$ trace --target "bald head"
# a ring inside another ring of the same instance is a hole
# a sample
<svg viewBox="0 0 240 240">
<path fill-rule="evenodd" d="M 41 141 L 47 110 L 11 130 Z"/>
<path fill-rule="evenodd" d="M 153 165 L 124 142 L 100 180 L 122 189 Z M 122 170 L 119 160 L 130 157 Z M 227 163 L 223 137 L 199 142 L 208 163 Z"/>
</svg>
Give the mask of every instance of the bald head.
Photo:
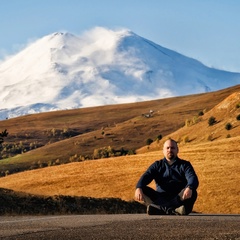
<svg viewBox="0 0 240 240">
<path fill-rule="evenodd" d="M 166 159 L 170 161 L 175 159 L 177 157 L 178 151 L 178 146 L 176 141 L 172 139 L 168 139 L 167 142 L 166 140 L 163 146 L 163 153 Z"/>
</svg>

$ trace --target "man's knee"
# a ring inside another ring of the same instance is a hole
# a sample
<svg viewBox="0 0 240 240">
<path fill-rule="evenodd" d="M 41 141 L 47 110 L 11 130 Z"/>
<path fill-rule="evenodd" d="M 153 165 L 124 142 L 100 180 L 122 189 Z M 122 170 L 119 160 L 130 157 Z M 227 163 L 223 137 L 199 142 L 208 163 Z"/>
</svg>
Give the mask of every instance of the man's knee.
<svg viewBox="0 0 240 240">
<path fill-rule="evenodd" d="M 158 198 L 158 194 L 157 191 L 156 191 L 153 189 L 147 186 L 145 187 L 143 187 L 142 190 L 143 192 L 144 202 L 148 205 L 152 203 Z"/>
</svg>

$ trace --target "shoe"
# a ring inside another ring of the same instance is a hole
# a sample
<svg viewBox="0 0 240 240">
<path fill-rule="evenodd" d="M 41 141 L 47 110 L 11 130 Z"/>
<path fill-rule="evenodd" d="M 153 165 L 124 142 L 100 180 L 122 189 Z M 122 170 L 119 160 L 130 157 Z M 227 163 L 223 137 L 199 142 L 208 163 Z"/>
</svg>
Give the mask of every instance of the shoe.
<svg viewBox="0 0 240 240">
<path fill-rule="evenodd" d="M 147 206 L 147 214 L 150 215 L 165 215 L 165 213 L 162 208 L 158 205 L 154 204 L 151 204 Z"/>
<path fill-rule="evenodd" d="M 186 212 L 185 207 L 186 206 L 182 205 L 181 206 L 175 209 L 174 211 L 176 215 L 186 215 Z"/>
</svg>

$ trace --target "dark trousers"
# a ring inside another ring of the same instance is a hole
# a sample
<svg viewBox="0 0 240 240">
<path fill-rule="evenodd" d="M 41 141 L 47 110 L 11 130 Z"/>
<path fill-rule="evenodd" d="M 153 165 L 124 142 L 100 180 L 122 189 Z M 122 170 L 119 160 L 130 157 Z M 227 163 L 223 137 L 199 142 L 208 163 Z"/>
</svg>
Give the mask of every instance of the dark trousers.
<svg viewBox="0 0 240 240">
<path fill-rule="evenodd" d="M 145 196 L 147 196 L 154 204 L 159 205 L 167 209 L 174 209 L 179 207 L 182 205 L 184 205 L 186 213 L 187 214 L 191 213 L 195 202 L 197 198 L 197 192 L 196 190 L 192 190 L 192 197 L 188 199 L 181 201 L 179 196 L 178 195 L 174 196 L 175 195 L 169 195 L 169 194 L 164 192 L 162 193 L 158 192 L 151 188 L 147 186 L 145 187 L 143 187 L 142 190 Z"/>
</svg>

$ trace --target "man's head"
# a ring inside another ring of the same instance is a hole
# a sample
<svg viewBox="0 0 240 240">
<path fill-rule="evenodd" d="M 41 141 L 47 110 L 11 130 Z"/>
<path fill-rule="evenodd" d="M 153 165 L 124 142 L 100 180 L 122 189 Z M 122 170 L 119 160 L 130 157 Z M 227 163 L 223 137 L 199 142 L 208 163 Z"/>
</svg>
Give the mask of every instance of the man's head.
<svg viewBox="0 0 240 240">
<path fill-rule="evenodd" d="M 176 158 L 178 153 L 178 146 L 176 141 L 172 139 L 168 139 L 167 142 L 166 140 L 163 146 L 163 153 L 166 159 L 170 161 Z"/>
</svg>

